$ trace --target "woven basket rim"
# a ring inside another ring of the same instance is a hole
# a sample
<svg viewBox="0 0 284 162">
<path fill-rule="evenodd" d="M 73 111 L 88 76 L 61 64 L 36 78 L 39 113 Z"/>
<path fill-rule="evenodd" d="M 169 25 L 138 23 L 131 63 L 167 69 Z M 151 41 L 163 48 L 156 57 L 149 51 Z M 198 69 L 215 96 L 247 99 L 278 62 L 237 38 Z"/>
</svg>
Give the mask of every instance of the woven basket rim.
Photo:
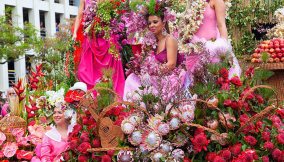
<svg viewBox="0 0 284 162">
<path fill-rule="evenodd" d="M 278 63 L 251 63 L 251 65 L 255 67 L 259 67 L 267 70 L 283 70 L 284 68 L 284 62 L 280 62 Z"/>
</svg>

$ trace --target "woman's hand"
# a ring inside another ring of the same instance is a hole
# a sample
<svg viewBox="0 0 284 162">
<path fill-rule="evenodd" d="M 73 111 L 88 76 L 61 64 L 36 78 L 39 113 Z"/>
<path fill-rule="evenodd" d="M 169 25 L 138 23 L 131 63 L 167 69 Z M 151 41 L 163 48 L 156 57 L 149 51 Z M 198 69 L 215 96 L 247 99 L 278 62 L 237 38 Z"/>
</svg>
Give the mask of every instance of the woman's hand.
<svg viewBox="0 0 284 162">
<path fill-rule="evenodd" d="M 76 41 L 77 37 L 77 32 L 74 32 L 72 38 L 72 40 Z"/>
</svg>

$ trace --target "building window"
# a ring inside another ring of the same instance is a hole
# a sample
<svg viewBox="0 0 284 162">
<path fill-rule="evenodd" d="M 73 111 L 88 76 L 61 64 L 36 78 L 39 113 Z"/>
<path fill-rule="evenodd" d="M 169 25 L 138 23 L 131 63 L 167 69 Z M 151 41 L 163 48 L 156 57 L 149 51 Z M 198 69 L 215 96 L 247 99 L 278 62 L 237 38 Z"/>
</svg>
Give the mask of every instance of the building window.
<svg viewBox="0 0 284 162">
<path fill-rule="evenodd" d="M 6 22 L 10 24 L 11 26 L 13 23 L 13 17 L 12 19 L 13 15 L 13 11 L 14 7 L 12 6 L 5 5 L 5 16 Z"/>
<path fill-rule="evenodd" d="M 29 9 L 25 8 L 23 8 L 23 20 L 24 24 L 29 23 Z"/>
<path fill-rule="evenodd" d="M 54 0 L 55 3 L 60 3 L 60 0 Z"/>
<path fill-rule="evenodd" d="M 63 17 L 63 14 L 57 13 L 55 13 L 55 17 L 56 27 L 56 32 L 60 31 L 59 30 L 59 26 L 60 24 L 63 20 L 62 21 Z"/>
<path fill-rule="evenodd" d="M 75 4 L 74 0 L 69 0 L 69 5 L 71 6 L 75 6 Z"/>
<path fill-rule="evenodd" d="M 39 11 L 40 13 L 40 33 L 41 37 L 46 37 L 46 32 L 45 17 L 45 12 L 43 11 Z"/>
</svg>

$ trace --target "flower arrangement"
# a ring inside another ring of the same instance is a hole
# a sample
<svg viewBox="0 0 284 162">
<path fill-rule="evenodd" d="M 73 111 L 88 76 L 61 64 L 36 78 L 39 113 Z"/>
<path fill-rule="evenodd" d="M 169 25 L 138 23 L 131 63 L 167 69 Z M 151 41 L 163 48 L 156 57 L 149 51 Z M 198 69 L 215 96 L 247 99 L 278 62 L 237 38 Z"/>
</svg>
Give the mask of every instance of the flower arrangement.
<svg viewBox="0 0 284 162">
<path fill-rule="evenodd" d="M 123 7 L 125 1 L 115 0 L 108 0 L 100 2 L 94 0 L 89 3 L 84 12 L 84 32 L 86 35 L 90 35 L 94 36 L 95 35 L 100 34 L 106 38 L 109 38 L 110 36 L 114 31 L 118 25 L 117 21 L 120 15 L 124 13 L 125 11 Z"/>
</svg>

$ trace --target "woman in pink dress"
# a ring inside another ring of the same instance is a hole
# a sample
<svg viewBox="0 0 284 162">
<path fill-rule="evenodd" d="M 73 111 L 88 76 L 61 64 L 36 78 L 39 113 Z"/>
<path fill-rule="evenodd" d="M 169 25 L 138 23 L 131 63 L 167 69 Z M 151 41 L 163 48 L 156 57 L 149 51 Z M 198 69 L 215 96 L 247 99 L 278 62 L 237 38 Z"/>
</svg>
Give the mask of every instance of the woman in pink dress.
<svg viewBox="0 0 284 162">
<path fill-rule="evenodd" d="M 225 21 L 226 13 L 226 6 L 224 0 L 206 0 L 206 5 L 205 10 L 203 14 L 204 18 L 203 17 L 202 23 L 199 27 L 197 31 L 193 36 L 190 43 L 194 43 L 200 41 L 206 42 L 205 45 L 210 54 L 211 59 L 211 63 L 216 63 L 220 61 L 218 54 L 218 49 L 220 53 L 221 52 L 227 52 L 221 49 L 230 51 L 231 56 L 229 56 L 231 61 L 231 65 L 229 77 L 230 78 L 236 75 L 239 76 L 241 75 L 241 69 L 237 59 L 232 51 L 231 45 L 228 41 L 228 34 L 226 25 Z M 196 55 L 191 55 L 189 61 L 187 64 L 189 69 L 193 71 L 200 60 L 200 56 Z M 214 39 L 216 41 L 210 41 Z"/>
<path fill-rule="evenodd" d="M 96 84 L 96 83 L 100 81 L 102 76 L 102 70 L 110 68 L 113 70 L 113 77 L 112 75 L 113 83 L 113 87 L 116 92 L 122 97 L 124 88 L 124 84 L 125 80 L 124 75 L 123 68 L 120 56 L 112 54 L 109 50 L 111 45 L 109 41 L 105 39 L 100 36 L 96 36 L 94 39 L 89 36 L 84 36 L 84 39 L 81 45 L 82 49 L 81 57 L 80 62 L 78 66 L 77 76 L 80 81 L 86 83 L 88 88 L 89 89 L 93 88 Z M 76 19 L 75 23 L 73 36 L 73 40 L 76 40 L 78 32 L 83 32 L 79 31 L 83 16 L 84 16 L 83 11 L 90 3 L 91 5 L 91 0 L 81 0 L 77 18 Z M 118 43 L 116 35 L 111 35 L 109 39 L 113 42 Z M 102 1 L 98 1 L 98 3 L 100 2 Z"/>
<path fill-rule="evenodd" d="M 53 118 L 55 125 L 51 130 L 47 131 L 43 137 L 42 142 L 41 144 L 36 147 L 36 153 L 37 157 L 35 157 L 30 161 L 35 162 L 59 162 L 61 158 L 61 153 L 67 150 L 68 148 L 68 135 L 71 131 L 72 133 L 73 125 L 74 124 L 70 124 L 71 121 L 74 116 L 69 113 L 71 110 L 71 114 L 76 112 L 70 109 L 66 109 L 63 105 L 62 107 L 56 107 L 54 110 Z"/>
<path fill-rule="evenodd" d="M 1 112 L 1 116 L 3 117 L 7 115 L 7 113 L 8 115 L 10 110 L 9 107 L 10 98 L 12 97 L 16 97 L 17 95 L 15 91 L 11 86 L 7 91 L 7 96 L 5 104 L 2 106 Z"/>
</svg>

